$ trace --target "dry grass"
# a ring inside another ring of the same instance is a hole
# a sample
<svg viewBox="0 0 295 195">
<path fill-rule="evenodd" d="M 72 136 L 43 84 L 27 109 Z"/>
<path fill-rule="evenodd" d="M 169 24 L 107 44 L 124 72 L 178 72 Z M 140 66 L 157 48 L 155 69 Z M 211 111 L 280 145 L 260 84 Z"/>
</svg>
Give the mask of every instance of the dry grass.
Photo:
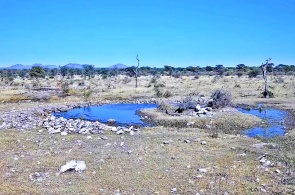
<svg viewBox="0 0 295 195">
<path fill-rule="evenodd" d="M 290 187 L 279 185 L 273 173 L 275 168 L 270 168 L 270 172 L 265 172 L 258 168 L 259 162 L 255 160 L 258 154 L 248 153 L 245 157 L 238 155 L 243 151 L 244 147 L 257 142 L 253 139 L 230 135 L 225 135 L 218 139 L 210 138 L 207 133 L 200 129 L 185 129 L 172 131 L 168 128 L 147 128 L 136 136 L 120 136 L 109 134 L 107 140 L 97 140 L 98 136 L 94 135 L 88 141 L 85 136 L 77 135 L 71 135 L 63 137 L 59 135 L 51 136 L 46 133 L 38 133 L 34 131 L 21 133 L 14 130 L 0 131 L 1 172 L 2 180 L 0 187 L 0 194 L 101 194 L 114 194 L 118 189 L 123 194 L 151 194 L 157 192 L 168 195 L 171 188 L 177 188 L 179 194 L 193 194 L 197 192 L 207 194 L 220 194 L 227 192 L 234 194 L 260 193 L 260 185 L 265 184 L 268 191 L 286 192 Z M 61 165 L 70 159 L 85 160 L 88 167 L 87 171 L 83 173 L 68 172 L 60 175 L 56 175 Z M 29 175 L 36 172 L 48 173 L 49 177 L 40 182 L 29 180 Z M 201 145 L 198 141 L 185 144 L 184 139 L 198 139 L 207 141 L 207 145 Z M 208 168 L 208 173 L 198 173 L 197 168 Z M 169 144 L 163 144 L 163 140 L 170 140 Z M 132 154 L 128 154 L 127 150 L 132 150 Z M 123 148 L 119 145 L 124 142 Z M 202 174 L 202 178 L 197 177 Z M 260 181 L 256 182 L 257 177 Z"/>
<path fill-rule="evenodd" d="M 211 132 L 205 125 L 211 125 L 224 130 L 236 131 L 261 121 L 254 117 L 223 112 L 217 114 L 211 119 L 200 118 L 194 122 L 199 125 L 187 128 L 182 125 L 195 119 L 178 119 L 153 112 L 153 116 L 160 122 L 166 121 L 164 128 L 160 126 L 142 129 L 134 136 L 125 135 L 121 136 L 106 132 L 107 140 L 98 139 L 99 135 L 93 135 L 91 140 L 82 135 L 50 135 L 36 130 L 21 132 L 12 129 L 0 131 L 0 194 L 114 194 L 119 190 L 121 194 L 170 194 L 171 188 L 177 188 L 177 194 L 223 194 L 227 192 L 231 194 L 263 194 L 262 189 L 266 189 L 267 194 L 291 194 L 295 189 L 292 183 L 282 184 L 287 172 L 292 166 L 271 167 L 266 171 L 260 167 L 260 163 L 256 158 L 266 152 L 271 160 L 291 163 L 295 158 L 293 153 L 294 131 L 290 131 L 288 135 L 279 140 L 268 140 L 277 143 L 278 148 L 255 148 L 251 146 L 262 141 L 247 137 L 219 132 L 218 138 L 211 137 Z M 174 95 L 171 99 L 181 99 L 188 95 L 201 94 L 208 96 L 216 89 L 225 88 L 232 93 L 234 103 L 256 104 L 260 102 L 281 108 L 295 110 L 294 77 L 286 76 L 279 80 L 275 77 L 270 79 L 270 83 L 276 98 L 267 100 L 260 98 L 263 84 L 262 79 L 236 78 L 226 77 L 216 80 L 212 77 L 202 75 L 198 80 L 191 77 L 173 78 L 164 76 L 159 78 L 157 82 L 163 84 Z M 121 76 L 104 79 L 98 77 L 84 81 L 79 76 L 69 80 L 72 95 L 64 98 L 52 96 L 48 103 L 62 103 L 83 100 L 83 89 L 89 87 L 94 91 L 88 99 L 95 101 L 126 99 L 155 98 L 155 92 L 153 88 L 152 77 L 139 77 L 139 88 L 134 88 L 135 82 L 133 78 L 129 79 Z M 21 109 L 40 106 L 47 102 L 27 102 L 17 103 L 16 99 L 21 100 L 28 90 L 25 86 L 32 84 L 32 80 L 24 80 L 24 86 L 1 86 L 1 93 L 0 102 L 13 102 L 0 104 L 0 113 L 15 109 Z M 60 175 L 56 174 L 64 163 L 73 159 L 86 161 L 87 169 L 84 173 L 67 172 Z M 60 87 L 61 77 L 54 80 L 39 80 L 42 86 Z M 41 181 L 30 181 L 29 176 L 35 172 L 48 173 L 48 177 Z M 208 168 L 208 173 L 198 173 L 197 168 Z M 78 82 L 84 82 L 84 86 L 78 86 Z M 200 141 L 206 141 L 207 145 L 201 145 Z M 275 173 L 276 168 L 280 170 L 281 174 Z M 186 138 L 192 141 L 185 144 Z M 162 143 L 169 140 L 169 144 Z M 119 145 L 124 142 L 123 148 Z M 176 125 L 171 125 L 172 120 Z"/>
</svg>

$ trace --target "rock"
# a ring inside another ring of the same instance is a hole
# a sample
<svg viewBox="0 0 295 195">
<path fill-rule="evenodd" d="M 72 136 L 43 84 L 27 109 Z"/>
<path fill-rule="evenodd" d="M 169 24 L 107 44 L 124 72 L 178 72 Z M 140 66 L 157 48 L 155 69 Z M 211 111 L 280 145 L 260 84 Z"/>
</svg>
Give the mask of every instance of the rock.
<svg viewBox="0 0 295 195">
<path fill-rule="evenodd" d="M 113 127 L 112 126 L 111 131 L 116 132 L 117 131 L 117 127 Z"/>
<path fill-rule="evenodd" d="M 87 140 L 92 139 L 92 136 L 87 136 L 86 138 Z"/>
<path fill-rule="evenodd" d="M 74 170 L 78 172 L 82 172 L 82 171 L 86 170 L 86 165 L 84 161 L 80 161 L 72 160 L 70 161 L 68 161 L 65 165 L 64 164 L 61 168 L 59 172 L 61 173 L 65 173 L 63 172 Z"/>
<path fill-rule="evenodd" d="M 66 132 L 61 132 L 60 134 L 63 136 L 68 135 L 68 133 Z"/>
<path fill-rule="evenodd" d="M 176 193 L 177 192 L 177 188 L 172 188 L 171 191 L 171 193 Z"/>
<path fill-rule="evenodd" d="M 261 188 L 261 192 L 266 193 L 267 191 L 263 188 Z"/>
<path fill-rule="evenodd" d="M 196 123 L 194 122 L 189 122 L 185 125 L 187 126 L 190 127 L 188 126 L 192 126 Z"/>
<path fill-rule="evenodd" d="M 119 130 L 119 132 L 118 130 L 116 134 L 119 135 L 124 134 L 124 130 Z"/>
<path fill-rule="evenodd" d="M 268 160 L 262 164 L 264 165 L 262 166 L 266 167 L 271 165 L 271 162 Z"/>
<path fill-rule="evenodd" d="M 278 169 L 276 169 L 275 172 L 279 174 L 282 172 Z"/>
<path fill-rule="evenodd" d="M 252 146 L 259 149 L 259 148 L 263 148 L 263 147 L 268 145 L 268 143 L 259 143 L 257 144 L 253 144 Z"/>
<path fill-rule="evenodd" d="M 185 143 L 189 143 L 192 142 L 188 139 L 184 140 Z"/>
<path fill-rule="evenodd" d="M 201 107 L 198 103 L 196 106 L 196 110 L 197 112 L 201 110 Z"/>
<path fill-rule="evenodd" d="M 171 142 L 167 140 L 165 140 L 164 139 L 163 144 L 169 144 Z"/>
<path fill-rule="evenodd" d="M 202 145 L 206 145 L 207 144 L 206 141 L 202 141 L 201 144 Z"/>
<path fill-rule="evenodd" d="M 207 171 L 207 169 L 205 168 L 199 168 L 197 171 L 201 173 L 206 173 Z"/>
<path fill-rule="evenodd" d="M 130 131 L 130 135 L 132 136 L 136 133 L 134 131 Z"/>
<path fill-rule="evenodd" d="M 84 161 L 77 161 L 76 168 L 75 166 L 75 171 L 80 172 L 87 170 L 86 169 L 86 165 Z"/>
</svg>

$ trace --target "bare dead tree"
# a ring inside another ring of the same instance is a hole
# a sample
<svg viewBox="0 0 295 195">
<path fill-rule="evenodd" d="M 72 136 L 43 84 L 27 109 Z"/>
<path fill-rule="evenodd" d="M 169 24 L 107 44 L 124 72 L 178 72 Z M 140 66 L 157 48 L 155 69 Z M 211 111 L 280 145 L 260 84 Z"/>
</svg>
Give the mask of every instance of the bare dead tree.
<svg viewBox="0 0 295 195">
<path fill-rule="evenodd" d="M 268 58 L 267 60 L 266 58 L 266 63 L 261 65 L 262 72 L 263 74 L 263 78 L 265 82 L 265 89 L 263 93 L 263 95 L 265 98 L 269 98 L 269 94 L 270 96 L 268 88 L 267 72 L 267 67 L 272 58 Z"/>
<path fill-rule="evenodd" d="M 137 88 L 138 84 L 138 71 L 140 59 L 139 61 L 138 56 L 137 54 L 136 59 L 138 61 L 138 65 L 136 66 L 134 70 L 136 82 L 135 88 Z"/>
</svg>

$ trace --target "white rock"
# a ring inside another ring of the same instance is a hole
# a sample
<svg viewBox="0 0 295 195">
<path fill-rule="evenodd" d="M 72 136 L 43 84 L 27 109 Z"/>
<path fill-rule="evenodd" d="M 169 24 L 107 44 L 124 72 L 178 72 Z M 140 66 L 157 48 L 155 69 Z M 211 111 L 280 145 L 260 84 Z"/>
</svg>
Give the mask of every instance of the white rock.
<svg viewBox="0 0 295 195">
<path fill-rule="evenodd" d="M 116 132 L 117 131 L 117 127 L 112 127 L 111 130 L 112 131 Z"/>
<path fill-rule="evenodd" d="M 201 144 L 202 145 L 206 145 L 206 141 L 202 141 Z"/>
<path fill-rule="evenodd" d="M 117 131 L 116 135 L 117 133 L 117 135 L 124 134 L 124 131 L 122 130 L 118 130 L 120 131 Z"/>
<path fill-rule="evenodd" d="M 61 173 L 71 170 L 75 169 L 75 168 L 77 164 L 78 163 L 74 160 L 70 160 L 72 161 L 68 161 L 65 165 L 61 166 L 60 173 Z"/>
<path fill-rule="evenodd" d="M 92 136 L 87 136 L 86 138 L 87 140 L 92 139 Z"/>
<path fill-rule="evenodd" d="M 63 173 L 67 171 L 74 170 L 78 172 L 82 172 L 82 171 L 86 170 L 86 165 L 84 161 L 80 161 L 72 160 L 70 161 L 68 161 L 65 165 L 61 166 L 60 173 Z"/>
<path fill-rule="evenodd" d="M 271 163 L 268 159 L 267 161 L 263 163 L 263 166 L 266 167 L 272 164 Z"/>
<path fill-rule="evenodd" d="M 68 133 L 66 132 L 61 132 L 60 134 L 63 136 L 68 135 Z"/>
<path fill-rule="evenodd" d="M 77 172 L 81 172 L 86 170 L 86 165 L 84 161 L 77 161 L 75 169 Z"/>
<path fill-rule="evenodd" d="M 196 111 L 199 111 L 201 108 L 199 104 L 197 104 L 196 107 Z"/>
<path fill-rule="evenodd" d="M 132 136 L 136 133 L 134 131 L 130 131 L 130 135 Z"/>
<path fill-rule="evenodd" d="M 189 143 L 192 142 L 188 139 L 184 140 L 185 143 Z"/>
<path fill-rule="evenodd" d="M 206 173 L 207 171 L 207 169 L 205 168 L 200 168 L 199 167 L 198 172 L 202 173 Z"/>
<path fill-rule="evenodd" d="M 171 193 L 176 193 L 177 192 L 177 188 L 172 188 L 171 191 Z"/>
</svg>

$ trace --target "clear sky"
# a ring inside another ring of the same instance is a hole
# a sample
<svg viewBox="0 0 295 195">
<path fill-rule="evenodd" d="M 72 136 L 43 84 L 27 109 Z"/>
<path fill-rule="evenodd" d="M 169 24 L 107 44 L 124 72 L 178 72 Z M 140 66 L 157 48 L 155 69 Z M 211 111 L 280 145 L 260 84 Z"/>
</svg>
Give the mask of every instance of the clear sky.
<svg viewBox="0 0 295 195">
<path fill-rule="evenodd" d="M 235 66 L 240 63 L 252 66 L 260 65 L 267 58 L 272 57 L 274 63 L 295 64 L 295 0 L 0 0 L 0 67 L 8 66 L 20 63 L 26 65 L 35 63 L 59 65 L 70 63 L 83 63 L 92 64 L 98 67 L 104 67 L 119 63 L 130 65 L 136 65 L 136 55 L 138 54 L 141 61 L 141 66 L 163 67 L 163 65 L 169 65 L 177 67 L 196 66 L 203 66 L 221 64 L 228 66 Z"/>
</svg>

